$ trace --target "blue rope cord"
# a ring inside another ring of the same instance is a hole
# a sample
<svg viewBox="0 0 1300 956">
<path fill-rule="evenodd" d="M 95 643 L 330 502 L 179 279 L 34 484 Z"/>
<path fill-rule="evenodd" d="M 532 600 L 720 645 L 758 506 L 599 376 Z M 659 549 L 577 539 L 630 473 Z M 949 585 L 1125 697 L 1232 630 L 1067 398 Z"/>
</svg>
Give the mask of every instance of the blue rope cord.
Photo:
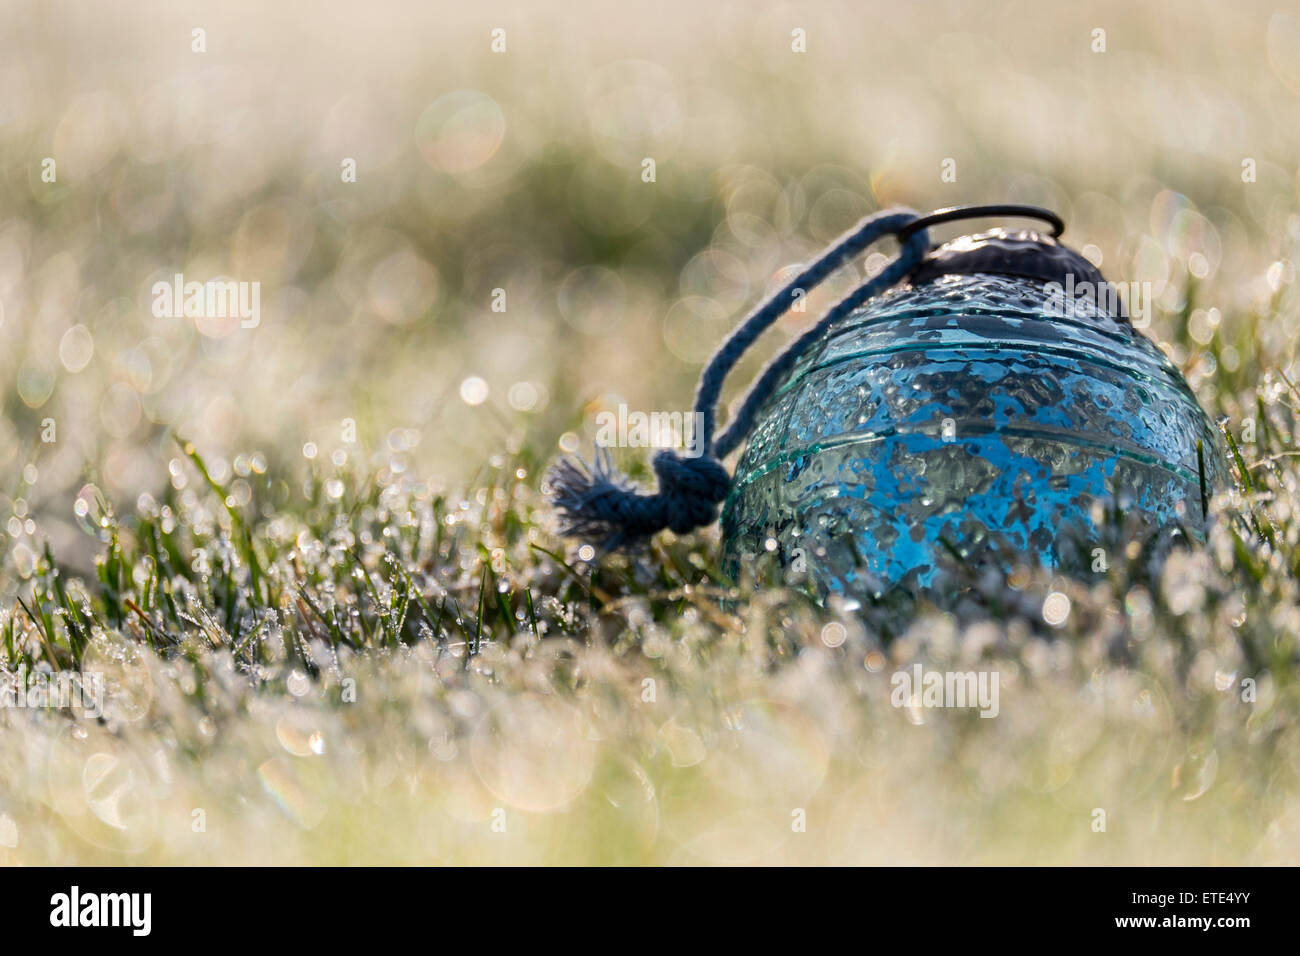
<svg viewBox="0 0 1300 956">
<path fill-rule="evenodd" d="M 683 534 L 717 520 L 717 508 L 730 490 L 731 476 L 720 462 L 746 437 L 758 412 L 806 348 L 836 322 L 863 303 L 901 281 L 922 258 L 930 245 L 924 228 L 907 237 L 897 257 L 878 274 L 832 307 L 817 323 L 768 364 L 747 395 L 733 421 L 715 440 L 716 409 L 726 377 L 759 336 L 787 311 L 797 290 L 808 291 L 838 268 L 884 236 L 896 234 L 919 216 L 910 210 L 891 210 L 866 217 L 793 279 L 756 308 L 723 342 L 706 366 L 697 389 L 694 409 L 703 425 L 696 438 L 705 453 L 691 459 L 665 449 L 656 453 L 652 461 L 659 488 L 655 494 L 638 493 L 613 471 L 608 450 L 599 448 L 591 466 L 575 459 L 562 459 L 549 474 L 553 502 L 562 513 L 564 534 L 592 538 L 613 549 L 666 528 Z"/>
</svg>

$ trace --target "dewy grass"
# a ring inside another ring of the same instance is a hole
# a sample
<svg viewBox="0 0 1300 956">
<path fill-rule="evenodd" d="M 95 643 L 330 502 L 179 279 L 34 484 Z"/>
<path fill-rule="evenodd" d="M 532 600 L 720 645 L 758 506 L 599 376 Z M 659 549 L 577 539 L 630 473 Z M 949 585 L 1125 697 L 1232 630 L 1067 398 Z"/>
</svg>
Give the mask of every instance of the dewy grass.
<svg viewBox="0 0 1300 956">
<path fill-rule="evenodd" d="M 1300 626 L 1300 459 L 1295 450 L 1297 388 L 1281 368 L 1263 372 L 1249 333 L 1282 315 L 1239 315 L 1237 338 L 1214 335 L 1194 360 L 1219 370 L 1201 398 L 1220 415 L 1238 489 L 1207 503 L 1218 519 L 1204 545 L 1174 537 L 1139 546 L 1119 501 L 1102 510 L 1103 539 L 1078 545 L 1094 558 L 1090 577 L 1076 581 L 1006 560 L 1006 572 L 964 565 L 955 545 L 941 596 L 919 606 L 888 594 L 870 605 L 814 600 L 806 581 L 762 560 L 732 582 L 718 568 L 716 536 L 659 537 L 637 553 L 607 557 L 557 540 L 540 477 L 554 446 L 541 428 L 484 464 L 468 487 L 452 492 L 416 476 L 400 451 L 269 467 L 259 455 L 240 456 L 229 481 L 217 479 L 198 448 L 177 439 L 166 492 L 123 510 L 88 485 L 75 503 L 83 528 L 98 540 L 93 573 L 72 574 L 47 547 L 16 575 L 0 620 L 4 675 L 0 713 L 0 863 L 404 862 L 781 862 L 1207 863 L 1293 861 L 1300 846 L 1300 690 L 1295 677 Z M 47 699 L 54 674 L 104 689 L 87 707 Z M 952 706 L 953 677 L 997 690 L 993 706 Z M 930 698 L 920 674 L 946 675 L 942 696 Z M 901 697 L 897 675 L 919 675 Z"/>
<path fill-rule="evenodd" d="M 127 516 L 101 502 L 87 523 L 101 541 L 94 582 L 69 578 L 47 550 L 0 626 L 8 674 L 77 670 L 106 682 L 102 718 L 72 709 L 5 707 L 1 751 L 0 854 L 6 862 L 966 862 L 1191 863 L 1292 861 L 1300 847 L 1300 689 L 1294 676 L 1300 618 L 1294 388 L 1271 377 L 1262 385 L 1252 460 L 1234 445 L 1244 493 L 1211 503 L 1221 517 L 1206 547 L 1175 548 L 1160 565 L 1124 539 L 1122 514 L 1108 517 L 1107 566 L 1088 584 L 1021 567 L 1002 577 L 954 563 L 950 602 L 876 620 L 877 609 L 814 602 L 798 581 L 761 565 L 737 585 L 718 572 L 713 539 L 662 537 L 647 551 L 594 561 L 558 549 L 537 484 L 539 451 L 499 458 L 464 495 L 439 494 L 400 468 L 330 473 L 310 468 L 292 493 L 263 473 L 245 503 L 214 479 L 196 448 L 180 443 L 187 478 Z M 893 676 L 923 662 L 926 671 L 996 674 L 997 717 L 969 708 L 937 708 L 917 690 L 898 703 Z"/>
</svg>

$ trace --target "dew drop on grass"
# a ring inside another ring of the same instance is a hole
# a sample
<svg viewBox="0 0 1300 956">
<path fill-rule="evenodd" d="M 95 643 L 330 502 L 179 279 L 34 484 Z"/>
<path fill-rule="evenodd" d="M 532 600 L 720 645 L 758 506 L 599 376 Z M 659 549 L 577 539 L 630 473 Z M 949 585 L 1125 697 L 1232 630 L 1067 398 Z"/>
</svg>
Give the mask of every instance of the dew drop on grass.
<svg viewBox="0 0 1300 956">
<path fill-rule="evenodd" d="M 828 647 L 834 648 L 842 646 L 847 638 L 847 631 L 843 624 L 836 622 L 829 622 L 821 629 L 821 640 Z"/>
<path fill-rule="evenodd" d="M 1069 597 L 1062 592 L 1052 591 L 1043 602 L 1042 616 L 1045 622 L 1054 627 L 1060 627 L 1064 625 L 1070 613 L 1071 605 Z"/>
</svg>

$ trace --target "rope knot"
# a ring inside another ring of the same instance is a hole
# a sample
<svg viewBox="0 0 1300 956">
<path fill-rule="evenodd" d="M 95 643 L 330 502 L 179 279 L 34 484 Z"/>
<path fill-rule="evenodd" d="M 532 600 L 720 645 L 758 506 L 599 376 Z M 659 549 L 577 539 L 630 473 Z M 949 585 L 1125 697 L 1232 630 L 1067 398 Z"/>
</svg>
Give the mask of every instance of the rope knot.
<svg viewBox="0 0 1300 956">
<path fill-rule="evenodd" d="M 713 523 L 717 516 L 717 507 L 726 496 L 730 488 L 731 478 L 726 469 L 715 459 L 707 455 L 688 458 L 669 450 L 661 450 L 653 457 L 653 467 L 659 482 L 658 496 L 664 500 L 665 526 L 679 534 L 687 533 L 695 528 Z"/>
<path fill-rule="evenodd" d="M 725 468 L 711 456 L 687 458 L 665 449 L 655 454 L 652 464 L 660 486 L 655 494 L 640 494 L 613 470 L 608 450 L 599 448 L 591 465 L 576 459 L 562 459 L 548 475 L 554 502 L 564 515 L 564 534 L 595 538 L 612 550 L 629 541 L 648 537 L 667 527 L 680 535 L 716 520 L 716 509 L 730 488 L 731 479 Z"/>
</svg>

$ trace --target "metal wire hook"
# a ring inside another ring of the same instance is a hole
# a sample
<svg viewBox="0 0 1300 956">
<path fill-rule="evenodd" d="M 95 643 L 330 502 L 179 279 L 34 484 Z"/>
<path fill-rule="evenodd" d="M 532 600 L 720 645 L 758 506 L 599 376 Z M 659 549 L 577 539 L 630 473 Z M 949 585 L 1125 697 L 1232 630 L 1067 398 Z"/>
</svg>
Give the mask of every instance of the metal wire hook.
<svg viewBox="0 0 1300 956">
<path fill-rule="evenodd" d="M 1051 238 L 1056 239 L 1065 231 L 1065 223 L 1059 215 L 1042 207 L 1016 204 L 983 204 L 951 207 L 940 209 L 912 221 L 898 230 L 896 234 L 899 241 L 904 242 L 917 232 L 939 224 L 968 219 L 1003 217 L 1008 216 L 1030 218 L 1049 223 L 1052 227 Z"/>
</svg>

